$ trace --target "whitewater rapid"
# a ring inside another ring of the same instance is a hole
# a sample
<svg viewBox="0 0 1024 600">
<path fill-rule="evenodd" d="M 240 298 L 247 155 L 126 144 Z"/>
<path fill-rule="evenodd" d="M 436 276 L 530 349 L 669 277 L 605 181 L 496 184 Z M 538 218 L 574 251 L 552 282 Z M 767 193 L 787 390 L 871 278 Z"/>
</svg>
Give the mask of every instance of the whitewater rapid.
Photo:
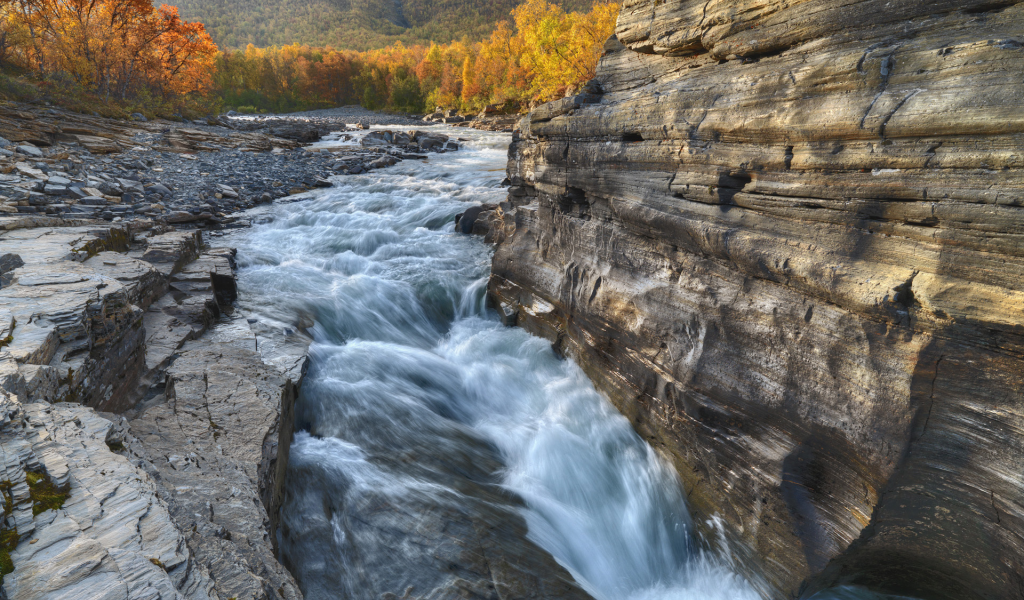
<svg viewBox="0 0 1024 600">
<path fill-rule="evenodd" d="M 670 466 L 645 443 L 572 361 L 558 357 L 547 342 L 518 329 L 503 327 L 484 301 L 492 250 L 481 239 L 453 233 L 453 218 L 474 204 L 502 201 L 508 135 L 452 129 L 462 139 L 462 150 L 363 174 L 335 178 L 334 186 L 298 203 L 275 205 L 268 220 L 232 240 L 239 248 L 241 307 L 272 326 L 293 327 L 297 317 L 313 323 L 312 364 L 297 408 L 298 432 L 291 450 L 286 501 L 282 511 L 281 553 L 308 598 L 370 598 L 368 590 L 387 577 L 418 582 L 416 558 L 430 553 L 407 545 L 404 532 L 359 528 L 374 503 L 387 507 L 412 528 L 434 526 L 416 521 L 421 506 L 442 506 L 449 515 L 474 505 L 466 499 L 486 484 L 491 461 L 501 489 L 526 502 L 518 509 L 528 525 L 528 538 L 553 556 L 597 600 L 683 599 L 742 600 L 760 598 L 751 585 L 732 570 L 727 550 L 711 554 L 695 536 L 679 480 Z"/>
</svg>

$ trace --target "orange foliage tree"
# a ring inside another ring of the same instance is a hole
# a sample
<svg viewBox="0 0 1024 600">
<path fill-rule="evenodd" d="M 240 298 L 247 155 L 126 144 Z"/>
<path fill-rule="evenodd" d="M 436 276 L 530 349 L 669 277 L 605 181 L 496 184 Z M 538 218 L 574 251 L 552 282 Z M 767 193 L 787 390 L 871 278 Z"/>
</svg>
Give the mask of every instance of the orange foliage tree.
<svg viewBox="0 0 1024 600">
<path fill-rule="evenodd" d="M 212 75 L 217 49 L 202 25 L 181 20 L 176 8 L 164 5 L 156 9 L 149 0 L 0 0 L 0 12 L 6 33 L 17 38 L 17 42 L 5 50 L 5 60 L 37 73 L 40 79 L 112 102 L 129 105 L 135 100 L 178 100 L 206 95 L 212 90 Z"/>
</svg>

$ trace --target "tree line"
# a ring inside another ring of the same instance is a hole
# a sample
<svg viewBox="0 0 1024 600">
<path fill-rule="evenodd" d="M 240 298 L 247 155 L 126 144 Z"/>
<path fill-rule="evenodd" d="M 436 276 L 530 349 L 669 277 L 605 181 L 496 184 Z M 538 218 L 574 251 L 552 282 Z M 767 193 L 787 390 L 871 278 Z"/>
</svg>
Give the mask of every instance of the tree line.
<svg viewBox="0 0 1024 600">
<path fill-rule="evenodd" d="M 151 116 L 200 115 L 226 108 L 249 112 L 282 112 L 355 104 L 369 108 L 412 113 L 427 112 L 438 106 L 472 112 L 493 104 L 506 111 L 517 111 L 535 103 L 558 98 L 592 78 L 605 41 L 613 33 L 619 7 L 616 3 L 597 3 L 587 12 L 566 12 L 561 6 L 542 0 L 528 0 L 512 9 L 509 20 L 499 22 L 484 40 L 472 42 L 469 37 L 443 44 L 403 44 L 400 40 L 383 48 L 361 52 L 296 44 L 259 48 L 251 44 L 243 50 L 219 50 L 202 24 L 182 20 L 173 6 L 154 7 L 148 0 L 0 0 L 0 95 L 19 100 L 39 94 L 70 107 L 116 115 L 137 111 Z"/>
<path fill-rule="evenodd" d="M 528 0 L 511 11 L 511 20 L 499 22 L 487 38 L 475 44 L 466 39 L 445 44 L 411 45 L 396 42 L 381 49 L 359 52 L 295 45 L 260 48 L 250 45 L 244 50 L 222 52 L 217 59 L 216 84 L 226 106 L 246 112 L 280 112 L 359 103 L 367 108 L 416 113 L 444 106 L 471 112 L 493 104 L 506 111 L 520 110 L 534 103 L 558 98 L 592 78 L 605 41 L 613 34 L 620 5 L 613 3 L 597 3 L 588 12 L 569 12 L 544 0 Z"/>
</svg>

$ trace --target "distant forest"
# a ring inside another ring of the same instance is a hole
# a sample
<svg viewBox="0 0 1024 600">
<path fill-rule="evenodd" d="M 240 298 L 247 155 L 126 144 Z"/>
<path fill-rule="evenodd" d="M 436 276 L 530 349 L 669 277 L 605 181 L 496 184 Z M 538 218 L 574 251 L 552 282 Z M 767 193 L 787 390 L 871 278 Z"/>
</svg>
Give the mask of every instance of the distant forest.
<svg viewBox="0 0 1024 600">
<path fill-rule="evenodd" d="M 510 12 L 523 0 L 178 0 L 176 4 L 184 20 L 201 22 L 216 43 L 223 49 L 241 49 L 250 44 L 260 47 L 289 45 L 297 43 L 317 47 L 332 47 L 338 49 L 366 50 L 381 48 L 397 41 L 408 45 L 457 40 L 478 41 L 488 36 L 497 22 L 508 19 Z M 594 0 L 555 0 L 551 3 L 567 11 L 587 11 L 594 4 Z"/>
</svg>

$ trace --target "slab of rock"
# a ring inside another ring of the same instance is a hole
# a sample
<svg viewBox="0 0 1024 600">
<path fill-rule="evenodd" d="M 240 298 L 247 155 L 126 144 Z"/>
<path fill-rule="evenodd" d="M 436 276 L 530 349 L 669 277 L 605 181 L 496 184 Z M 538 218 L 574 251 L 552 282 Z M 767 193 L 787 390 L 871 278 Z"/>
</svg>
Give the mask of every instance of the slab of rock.
<svg viewBox="0 0 1024 600">
<path fill-rule="evenodd" d="M 210 573 L 214 591 L 222 598 L 287 599 L 302 598 L 291 575 L 275 560 L 275 541 L 268 531 L 276 531 L 276 517 L 283 493 L 283 473 L 292 426 L 289 421 L 295 394 L 294 385 L 275 370 L 265 367 L 253 352 L 228 343 L 188 342 L 168 370 L 165 398 L 130 421 L 130 430 L 139 440 L 129 450 L 142 459 L 169 506 L 171 517 L 180 530 L 186 532 L 187 543 L 197 564 Z"/>
<path fill-rule="evenodd" d="M 25 379 L 29 382 L 26 399 L 54 401 L 76 401 L 106 410 L 123 410 L 129 406 L 145 364 L 145 336 L 142 327 L 142 309 L 165 288 L 166 284 L 159 272 L 150 265 L 110 252 L 111 247 L 125 249 L 131 234 L 126 229 L 108 228 L 34 228 L 0 232 L 0 254 L 17 247 L 28 258 L 24 265 L 11 272 L 10 282 L 0 290 L 0 303 L 10 314 L 15 325 L 4 341 L 2 352 L 21 366 L 47 366 L 45 370 L 34 369 Z"/>
<path fill-rule="evenodd" d="M 14 571 L 4 577 L 3 590 L 9 600 L 47 598 L 159 599 L 214 598 L 212 583 L 203 568 L 194 562 L 182 534 L 175 526 L 150 477 L 125 457 L 110 450 L 124 445 L 124 427 L 116 427 L 84 406 L 67 404 L 23 404 L 0 389 L 0 443 L 3 481 L 11 483 L 12 514 L 7 516 L 5 528 L 16 529 L 20 542 L 11 554 Z M 29 471 L 44 476 L 67 497 L 60 508 L 34 514 L 25 474 Z"/>
<path fill-rule="evenodd" d="M 202 233 L 193 229 L 192 231 L 174 231 L 150 237 L 146 240 L 147 248 L 141 258 L 145 261 L 155 265 L 166 277 L 181 271 L 187 264 L 198 258 L 202 245 Z"/>
<path fill-rule="evenodd" d="M 1019 383 L 1024 373 L 1024 112 L 1021 108 L 1023 4 L 1014 1 L 795 1 L 627 1 L 589 91 L 539 108 L 523 120 L 509 153 L 509 234 L 495 254 L 490 294 L 509 319 L 559 342 L 646 437 L 669 454 L 683 479 L 696 524 L 720 515 L 736 561 L 767 596 L 782 597 L 838 583 L 867 585 L 881 591 L 938 599 L 1022 598 L 1024 561 L 1024 398 Z"/>
<path fill-rule="evenodd" d="M 238 296 L 233 270 L 234 249 L 209 249 L 200 258 L 184 267 L 181 272 L 171 276 L 168 281 L 168 286 L 172 293 L 162 297 L 149 307 L 143 318 L 147 345 L 146 361 L 147 377 L 165 368 L 185 343 L 198 338 L 206 332 L 224 312 L 230 312 L 232 304 Z"/>
<path fill-rule="evenodd" d="M 161 272 L 150 263 L 130 257 L 123 253 L 106 251 L 99 253 L 83 262 L 83 266 L 102 276 L 113 278 L 125 285 L 129 301 L 144 311 L 155 301 L 165 293 L 168 287 L 167 281 Z"/>
<path fill-rule="evenodd" d="M 74 135 L 74 139 L 93 154 L 107 154 L 119 152 L 123 149 L 117 142 L 106 138 L 88 135 Z"/>
<path fill-rule="evenodd" d="M 28 145 L 21 145 L 16 147 L 16 152 L 33 157 L 37 157 L 41 158 L 43 154 L 42 150 L 34 146 Z"/>
</svg>

